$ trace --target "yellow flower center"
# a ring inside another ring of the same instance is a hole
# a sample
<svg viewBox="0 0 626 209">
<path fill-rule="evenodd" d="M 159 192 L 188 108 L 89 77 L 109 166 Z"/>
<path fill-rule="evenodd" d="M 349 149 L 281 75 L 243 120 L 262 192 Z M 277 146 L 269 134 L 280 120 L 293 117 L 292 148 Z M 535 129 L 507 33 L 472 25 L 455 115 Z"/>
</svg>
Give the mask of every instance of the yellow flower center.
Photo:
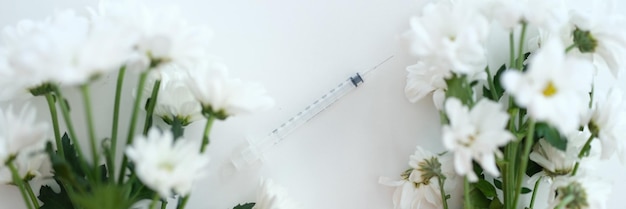
<svg viewBox="0 0 626 209">
<path fill-rule="evenodd" d="M 459 141 L 458 143 L 463 146 L 465 147 L 469 147 L 473 144 L 476 139 L 476 136 L 475 135 L 471 135 L 469 136 L 467 141 Z"/>
<path fill-rule="evenodd" d="M 550 97 L 557 93 L 557 90 L 553 83 L 553 82 L 550 81 L 546 87 L 544 88 L 542 92 L 544 96 L 549 97 Z"/>
<path fill-rule="evenodd" d="M 163 162 L 159 164 L 159 168 L 168 172 L 172 172 L 174 169 L 174 165 L 172 163 L 168 162 Z"/>
</svg>

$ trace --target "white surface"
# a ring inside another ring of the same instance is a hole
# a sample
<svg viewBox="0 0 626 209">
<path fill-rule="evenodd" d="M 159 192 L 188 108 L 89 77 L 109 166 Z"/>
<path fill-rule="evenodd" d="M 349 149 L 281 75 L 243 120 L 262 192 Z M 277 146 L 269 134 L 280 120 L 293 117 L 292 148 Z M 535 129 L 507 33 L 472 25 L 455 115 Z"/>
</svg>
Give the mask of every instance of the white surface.
<svg viewBox="0 0 626 209">
<path fill-rule="evenodd" d="M 210 176 L 197 183 L 188 208 L 230 208 L 239 203 L 253 201 L 260 177 L 271 178 L 288 189 L 292 197 L 309 209 L 392 208 L 391 198 L 393 189 L 377 184 L 378 176 L 397 177 L 407 166 L 408 158 L 418 144 L 437 153 L 443 150 L 438 138 L 439 134 L 438 116 L 430 100 L 426 99 L 416 104 L 409 103 L 404 97 L 405 67 L 416 61 L 408 55 L 405 42 L 400 36 L 408 27 L 409 16 L 416 13 L 417 2 L 409 0 L 319 0 L 315 1 L 251 0 L 220 0 L 202 1 L 185 0 L 177 2 L 191 22 L 209 25 L 214 32 L 212 53 L 221 57 L 231 70 L 232 74 L 245 80 L 262 82 L 278 104 L 271 110 L 248 116 L 234 117 L 215 124 L 209 149 L 212 156 Z M 297 130 L 268 154 L 266 163 L 260 168 L 237 172 L 223 168 L 234 147 L 244 142 L 246 136 L 263 136 L 352 74 L 370 68 L 390 55 L 396 56 L 366 79 L 365 84 Z M 50 14 L 56 9 L 94 5 L 95 1 L 67 0 L 63 1 L 3 0 L 0 4 L 0 25 L 13 24 L 23 18 L 39 19 Z M 101 95 L 95 103 L 98 110 L 98 136 L 105 137 L 109 134 L 111 103 L 114 78 L 108 78 L 94 87 Z M 623 166 L 614 162 L 600 166 L 615 183 L 614 191 L 609 208 L 620 208 L 621 202 L 618 198 L 625 191 L 626 181 L 620 178 L 626 171 Z M 21 197 L 14 187 L 2 186 L 0 190 L 0 208 L 21 208 Z M 187 136 L 199 139 L 204 121 L 199 121 L 186 130 Z M 120 127 L 125 126 L 129 110 L 125 108 Z M 127 90 L 135 87 L 132 75 L 126 84 Z M 79 112 L 80 101 L 73 100 L 74 113 Z M 82 116 L 74 114 L 76 124 L 83 120 Z M 130 104 L 130 95 L 128 90 L 124 102 Z M 47 111 L 41 110 L 42 117 L 47 119 Z"/>
</svg>

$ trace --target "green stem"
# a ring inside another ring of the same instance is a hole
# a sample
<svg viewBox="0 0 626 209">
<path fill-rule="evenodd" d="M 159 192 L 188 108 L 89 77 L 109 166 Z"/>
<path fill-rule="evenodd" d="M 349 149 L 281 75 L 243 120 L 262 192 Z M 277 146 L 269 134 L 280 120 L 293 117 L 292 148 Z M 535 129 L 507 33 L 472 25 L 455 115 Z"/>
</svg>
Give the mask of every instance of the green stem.
<svg viewBox="0 0 626 209">
<path fill-rule="evenodd" d="M 161 209 L 166 209 L 168 202 L 166 201 L 161 201 Z"/>
<path fill-rule="evenodd" d="M 492 96 L 494 101 L 498 101 L 499 97 L 498 93 L 495 87 L 494 81 L 494 77 L 492 77 L 491 73 L 488 67 L 487 66 L 486 71 L 487 75 L 488 83 L 490 90 Z"/>
<path fill-rule="evenodd" d="M 149 207 L 149 209 L 154 209 L 156 205 L 157 202 L 159 202 L 159 198 L 160 198 L 158 193 L 155 193 L 154 197 L 153 198 Z"/>
<path fill-rule="evenodd" d="M 63 184 L 58 186 L 65 188 L 70 200 L 70 204 L 71 202 L 72 206 L 76 206 L 77 205 L 75 201 L 76 201 L 75 199 L 71 198 L 73 194 L 76 194 L 76 192 L 73 187 L 66 182 L 62 180 L 61 179 L 61 184 Z M 80 193 L 84 193 L 84 191 L 79 191 Z"/>
<path fill-rule="evenodd" d="M 33 209 L 33 206 L 31 205 L 32 201 L 30 201 L 30 200 L 25 189 L 23 179 L 20 177 L 15 165 L 14 166 L 14 162 L 11 161 L 7 163 L 7 164 L 12 174 L 12 177 L 14 182 L 18 187 L 25 203 L 28 209 Z"/>
<path fill-rule="evenodd" d="M 190 195 L 189 193 L 188 195 L 184 196 L 182 200 L 179 201 L 177 206 L 176 209 L 184 209 L 189 199 Z"/>
<path fill-rule="evenodd" d="M 140 194 L 143 189 L 144 189 L 145 186 L 142 182 L 136 190 L 134 191 L 137 191 L 133 194 L 132 194 L 130 199 L 133 200 L 135 200 Z M 136 175 L 136 173 L 132 173 L 129 178 L 129 179 L 126 183 L 132 187 L 132 185 L 134 182 L 135 181 L 139 181 Z"/>
<path fill-rule="evenodd" d="M 585 156 L 587 152 L 589 152 L 591 142 L 592 142 L 595 137 L 595 136 L 593 133 L 588 139 L 581 150 L 578 155 L 578 158 L 581 159 Z"/>
<path fill-rule="evenodd" d="M 558 206 L 554 208 L 556 209 L 563 209 L 571 202 L 575 199 L 575 197 L 571 195 L 569 195 L 567 196 L 561 200 L 561 201 Z"/>
<path fill-rule="evenodd" d="M 580 163 L 578 162 L 576 162 L 573 169 L 572 174 L 571 172 L 570 176 L 575 176 L 577 173 L 578 167 L 579 169 Z"/>
<path fill-rule="evenodd" d="M 507 174 L 506 179 L 503 179 L 503 185 L 502 183 L 503 188 L 506 208 L 513 208 L 513 202 L 515 194 L 515 167 L 517 160 L 517 146 L 519 142 L 515 141 L 510 143 L 506 145 L 507 155 Z"/>
<path fill-rule="evenodd" d="M 46 93 L 45 96 L 49 109 L 53 126 L 55 139 L 56 146 L 58 155 L 63 159 L 65 159 L 65 156 L 63 146 L 61 139 L 60 130 L 59 126 L 57 109 L 56 109 L 54 96 L 50 93 Z"/>
<path fill-rule="evenodd" d="M 578 155 L 578 158 L 581 159 L 584 157 L 587 152 L 589 152 L 591 144 L 591 143 L 595 137 L 595 136 L 593 133 L 588 139 L 582 148 Z M 575 176 L 579 167 L 580 163 L 581 162 L 577 161 L 571 174 L 571 176 Z"/>
<path fill-rule="evenodd" d="M 519 143 L 517 140 L 507 145 L 506 150 L 507 151 L 506 156 L 508 163 L 506 182 L 504 182 L 506 189 L 504 190 L 505 206 L 508 208 L 512 208 L 516 207 L 520 191 L 521 193 L 521 183 L 525 169 L 524 164 L 527 164 L 528 158 L 521 158 L 523 170 L 521 167 L 516 176 L 517 160 L 519 148 L 518 149 Z M 514 34 L 512 31 L 509 36 L 510 58 L 510 68 L 515 68 L 519 70 L 523 70 L 523 53 L 525 37 L 526 36 L 527 24 L 523 22 L 519 41 L 517 59 L 515 59 L 515 39 Z M 515 117 L 522 117 L 518 115 L 519 111 L 517 108 L 510 112 L 509 131 L 516 131 L 515 121 Z M 509 109 L 513 108 L 513 97 L 509 96 Z M 517 185 L 516 182 L 520 182 Z M 533 128 L 534 130 L 534 123 Z"/>
<path fill-rule="evenodd" d="M 595 90 L 595 86 L 593 85 L 591 85 L 591 89 L 592 88 L 590 93 L 589 94 L 590 100 L 588 106 L 591 109 L 593 106 Z M 592 82 L 595 83 L 595 81 Z"/>
<path fill-rule="evenodd" d="M 65 121 L 67 128 L 69 132 L 70 138 L 73 143 L 74 148 L 76 152 L 79 161 L 79 165 L 84 173 L 89 177 L 92 177 L 92 173 L 89 170 L 86 164 L 82 150 L 80 145 L 80 141 L 77 137 L 69 111 L 68 102 L 63 95 L 62 92 L 58 86 L 54 86 L 54 91 L 57 97 L 59 105 L 61 108 L 62 115 Z"/>
<path fill-rule="evenodd" d="M 63 118 L 64 118 L 68 131 L 72 141 L 74 142 L 74 144 L 79 156 L 83 156 L 81 148 L 80 150 L 79 142 L 73 124 L 72 120 L 69 114 L 69 108 L 67 102 L 68 102 L 64 97 L 61 91 L 58 87 L 55 87 L 55 93 L 59 100 L 59 104 L 61 108 Z"/>
<path fill-rule="evenodd" d="M 517 157 L 519 142 L 516 138 L 514 141 L 506 145 L 505 150 L 505 155 L 507 163 L 507 172 L 504 174 L 506 175 L 503 179 L 503 190 L 505 202 L 505 206 L 508 208 L 514 208 L 513 202 L 515 194 L 516 171 L 517 165 Z M 513 97 L 509 97 L 509 112 L 510 116 L 509 120 L 508 129 L 510 131 L 515 131 L 515 118 L 519 109 L 513 107 L 512 101 Z"/>
<path fill-rule="evenodd" d="M 520 39 L 519 41 L 517 63 L 516 65 L 517 69 L 522 70 L 523 68 L 523 56 L 524 56 L 523 52 L 525 39 L 527 27 L 527 23 L 523 23 L 522 25 L 522 29 Z"/>
<path fill-rule="evenodd" d="M 24 182 L 24 185 L 31 199 L 35 209 L 39 209 L 40 207 L 39 202 L 35 194 L 34 193 L 32 188 L 28 182 Z"/>
<path fill-rule="evenodd" d="M 532 209 L 534 206 L 534 204 L 538 188 L 541 182 L 543 176 L 540 176 L 535 183 L 531 198 L 531 203 L 530 201 L 529 209 Z"/>
<path fill-rule="evenodd" d="M 522 181 L 528 164 L 529 156 L 534 140 L 535 121 L 531 119 L 529 119 L 529 126 L 528 130 L 527 135 L 524 140 L 524 149 L 522 153 L 521 161 L 521 165 L 519 168 L 516 178 L 517 182 L 515 186 L 516 191 L 515 196 L 513 203 L 515 203 L 511 206 L 516 207 L 521 193 L 522 187 Z"/>
<path fill-rule="evenodd" d="M 509 117 L 509 122 L 508 127 L 509 131 L 514 132 L 516 132 L 520 129 L 517 129 L 517 127 L 515 123 L 515 118 L 519 116 L 519 112 L 520 112 L 518 108 L 513 107 L 513 106 L 512 102 L 510 106 Z M 514 98 L 510 98 L 511 100 Z"/>
<path fill-rule="evenodd" d="M 200 150 L 200 153 L 204 153 L 204 152 L 206 148 L 210 142 L 209 137 L 211 128 L 215 118 L 213 115 L 209 115 L 207 119 L 207 122 L 204 131 L 202 143 Z"/>
<path fill-rule="evenodd" d="M 503 169 L 502 170 L 502 183 L 503 181 L 502 187 L 504 203 L 505 208 L 510 208 L 510 204 L 511 200 L 510 196 L 510 192 L 508 188 L 509 187 L 508 183 L 508 179 L 510 176 L 509 166 L 510 162 L 508 162 L 510 150 L 510 146 L 508 144 L 505 148 L 504 158 L 506 163 L 503 167 L 505 168 Z"/>
<path fill-rule="evenodd" d="M 436 178 L 438 178 L 440 191 L 441 196 L 444 209 L 448 209 L 447 196 L 445 192 L 444 185 L 445 181 L 445 177 L 444 176 L 440 176 Z"/>
<path fill-rule="evenodd" d="M 158 98 L 158 96 L 160 88 L 161 80 L 156 80 L 153 86 L 147 109 L 147 112 L 144 125 L 143 134 L 146 135 L 149 129 L 152 125 L 152 117 Z"/>
<path fill-rule="evenodd" d="M 467 176 L 464 179 L 464 201 L 465 209 L 471 209 L 473 208 L 471 203 L 470 192 L 470 184 L 468 179 Z"/>
<path fill-rule="evenodd" d="M 141 107 L 141 103 L 143 95 L 143 90 L 149 71 L 141 72 L 137 89 L 136 97 L 134 102 L 133 109 L 130 121 L 130 126 L 128 131 L 126 145 L 132 144 L 135 132 L 137 119 L 139 110 Z M 128 165 L 128 158 L 124 154 L 118 177 L 118 184 L 122 184 L 124 180 L 124 176 Z"/>
<path fill-rule="evenodd" d="M 113 120 L 111 136 L 111 153 L 109 157 L 108 162 L 110 163 L 108 167 L 109 173 L 110 178 L 114 178 L 111 180 L 115 181 L 115 159 L 117 148 L 119 114 L 120 110 L 120 105 L 122 88 L 126 70 L 126 66 L 123 66 L 119 71 L 117 81 L 116 88 L 114 105 Z"/>
<path fill-rule="evenodd" d="M 508 162 L 506 162 L 508 150 L 508 146 L 506 146 L 505 149 L 504 153 L 505 165 L 504 164 L 501 168 L 501 178 L 502 182 L 505 182 L 502 184 L 503 198 L 504 208 L 508 208 L 509 200 L 508 194 L 509 195 L 507 188 L 507 183 L 506 185 L 508 174 Z"/>
<path fill-rule="evenodd" d="M 97 176 L 99 176 L 99 156 L 97 148 L 95 129 L 93 117 L 93 111 L 91 103 L 89 86 L 88 84 L 84 84 L 80 87 L 83 98 L 83 102 L 85 107 L 85 113 L 86 117 L 89 136 L 91 152 L 92 152 L 92 164 L 95 170 L 94 171 Z"/>
<path fill-rule="evenodd" d="M 508 67 L 509 69 L 514 68 L 515 60 L 515 54 L 514 37 L 514 32 L 511 32 L 509 35 L 509 50 L 510 54 L 509 59 L 510 57 L 510 62 Z"/>
<path fill-rule="evenodd" d="M 572 44 L 565 49 L 566 54 L 567 53 L 579 45 L 575 44 L 577 43 L 574 43 Z"/>
<path fill-rule="evenodd" d="M 445 125 L 449 123 L 448 119 L 445 113 L 445 111 L 441 110 L 439 112 L 440 119 L 440 123 L 441 125 Z"/>
</svg>

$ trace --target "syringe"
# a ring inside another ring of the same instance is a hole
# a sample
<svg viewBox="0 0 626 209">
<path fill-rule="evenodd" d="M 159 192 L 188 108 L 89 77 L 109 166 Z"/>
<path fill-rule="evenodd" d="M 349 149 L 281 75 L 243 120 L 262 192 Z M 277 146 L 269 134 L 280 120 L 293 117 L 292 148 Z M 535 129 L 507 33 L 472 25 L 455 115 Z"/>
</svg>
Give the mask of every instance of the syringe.
<svg viewBox="0 0 626 209">
<path fill-rule="evenodd" d="M 248 143 L 236 148 L 231 159 L 232 165 L 237 169 L 248 167 L 260 162 L 263 154 L 273 146 L 285 139 L 286 136 L 311 119 L 345 95 L 357 87 L 364 82 L 363 78 L 372 71 L 376 69 L 393 57 L 392 55 L 375 66 L 367 70 L 361 74 L 357 73 L 346 80 L 340 83 L 334 88 L 309 105 L 275 129 L 270 132 L 266 137 L 259 140 L 247 139 Z"/>
</svg>

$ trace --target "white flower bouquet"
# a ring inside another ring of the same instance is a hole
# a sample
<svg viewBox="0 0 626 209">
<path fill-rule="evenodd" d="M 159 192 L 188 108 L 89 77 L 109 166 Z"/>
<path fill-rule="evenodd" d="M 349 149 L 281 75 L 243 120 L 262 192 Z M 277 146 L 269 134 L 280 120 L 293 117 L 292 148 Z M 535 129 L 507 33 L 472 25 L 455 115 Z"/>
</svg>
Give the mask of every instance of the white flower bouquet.
<svg viewBox="0 0 626 209">
<path fill-rule="evenodd" d="M 411 51 L 417 58 L 417 64 L 408 67 L 406 95 L 412 103 L 431 95 L 441 120 L 441 140 L 445 149 L 442 154 L 434 154 L 419 147 L 410 158 L 409 169 L 402 173 L 400 181 L 381 178 L 381 183 L 396 187 L 393 201 L 396 209 L 421 208 L 450 208 L 449 199 L 461 200 L 465 208 L 556 208 L 560 209 L 605 208 L 610 185 L 593 172 L 594 161 L 608 159 L 616 155 L 625 161 L 626 119 L 623 92 L 615 85 L 606 85 L 606 80 L 616 80 L 623 70 L 626 56 L 626 40 L 625 19 L 614 12 L 614 1 L 600 1 L 518 0 L 456 1 L 439 0 L 425 3 L 419 14 L 411 19 L 411 30 L 405 35 L 411 39 Z M 535 206 L 536 195 L 541 188 L 549 190 L 548 202 L 541 206 Z M 523 201 L 525 194 L 531 201 Z"/>
<path fill-rule="evenodd" d="M 149 7 L 142 1 L 102 1 L 98 8 L 89 8 L 85 11 L 63 10 L 44 20 L 38 21 L 25 20 L 3 29 L 0 45 L 0 100 L 11 103 L 46 97 L 51 121 L 37 121 L 34 107 L 26 105 L 16 112 L 10 107 L 0 111 L 0 178 L 3 183 L 18 186 L 27 209 L 113 209 L 165 207 L 172 198 L 177 199 L 176 208 L 183 209 L 189 199 L 194 181 L 204 176 L 209 159 L 208 147 L 211 128 L 214 121 L 269 108 L 274 103 L 259 84 L 243 82 L 229 76 L 227 68 L 209 56 L 207 43 L 210 37 L 207 29 L 188 24 L 175 10 Z M 111 133 L 102 139 L 102 133 L 96 133 L 94 112 L 90 88 L 94 83 L 111 74 L 118 74 L 111 114 L 112 120 Z M 292 203 L 284 199 L 283 190 L 266 180 L 259 195 L 258 205 L 251 203 L 235 206 L 240 209 L 252 208 L 263 209 L 283 207 Z M 133 100 L 127 134 L 123 137 L 119 131 L 121 101 L 124 96 Z M 200 121 L 206 124 L 201 140 L 185 139 L 184 130 L 189 124 Z M 71 110 L 65 92 L 69 89 L 79 89 L 84 111 Z M 135 92 L 124 92 L 124 79 L 129 72 L 139 76 Z M 59 185 L 45 185 L 39 188 L 38 197 L 32 185 L 42 179 L 52 179 Z M 86 127 L 86 136 L 78 135 L 77 122 Z M 165 127 L 156 127 L 153 116 L 163 119 Z M 87 151 L 79 145 L 88 142 Z M 83 120 L 74 120 L 78 114 Z M 140 117 L 145 109 L 145 119 Z"/>
</svg>

